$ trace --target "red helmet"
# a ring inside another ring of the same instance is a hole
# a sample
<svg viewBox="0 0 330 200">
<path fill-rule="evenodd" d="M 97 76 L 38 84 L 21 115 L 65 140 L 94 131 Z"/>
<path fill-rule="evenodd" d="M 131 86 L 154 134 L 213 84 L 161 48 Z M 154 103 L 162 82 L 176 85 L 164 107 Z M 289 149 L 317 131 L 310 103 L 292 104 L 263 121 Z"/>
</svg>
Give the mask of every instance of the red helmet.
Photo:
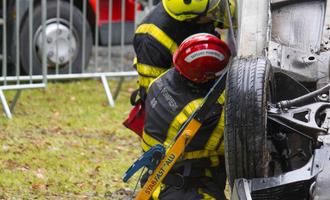
<svg viewBox="0 0 330 200">
<path fill-rule="evenodd" d="M 214 78 L 221 74 L 221 73 L 228 63 L 231 54 L 229 49 L 227 45 L 217 37 L 210 34 L 204 33 L 200 33 L 191 36 L 185 39 L 181 44 L 178 49 L 175 53 L 173 57 L 173 62 L 177 70 L 184 76 L 190 80 L 198 83 L 202 83 Z"/>
</svg>

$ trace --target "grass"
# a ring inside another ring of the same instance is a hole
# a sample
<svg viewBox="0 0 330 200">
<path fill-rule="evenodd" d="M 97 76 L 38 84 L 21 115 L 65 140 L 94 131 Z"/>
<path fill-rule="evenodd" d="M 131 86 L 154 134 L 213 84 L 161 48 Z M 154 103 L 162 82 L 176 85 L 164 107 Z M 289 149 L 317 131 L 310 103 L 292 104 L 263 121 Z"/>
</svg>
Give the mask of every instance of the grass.
<svg viewBox="0 0 330 200">
<path fill-rule="evenodd" d="M 136 177 L 127 184 L 123 183 L 121 178 L 126 170 L 141 153 L 137 136 L 122 126 L 122 122 L 127 116 L 130 109 L 129 99 L 130 93 L 135 87 L 133 80 L 125 83 L 114 108 L 109 107 L 101 82 L 94 80 L 60 83 L 49 83 L 47 89 L 24 90 L 15 108 L 13 119 L 9 121 L 4 115 L 0 119 L 0 199 L 106 199 L 120 199 L 128 192 L 126 188 L 132 188 L 136 181 Z M 10 91 L 5 93 L 7 99 L 12 99 L 14 92 Z M 110 82 L 110 86 L 115 86 L 114 82 Z"/>
</svg>

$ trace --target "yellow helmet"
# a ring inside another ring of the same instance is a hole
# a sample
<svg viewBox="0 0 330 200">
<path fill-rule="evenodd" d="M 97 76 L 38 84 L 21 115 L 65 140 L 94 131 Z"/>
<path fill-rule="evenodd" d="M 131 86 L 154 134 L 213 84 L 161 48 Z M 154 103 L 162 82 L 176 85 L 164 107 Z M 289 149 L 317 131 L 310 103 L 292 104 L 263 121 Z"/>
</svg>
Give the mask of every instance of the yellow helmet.
<svg viewBox="0 0 330 200">
<path fill-rule="evenodd" d="M 167 13 L 172 17 L 177 20 L 182 21 L 189 19 L 195 18 L 201 15 L 205 15 L 208 13 L 213 11 L 219 4 L 221 0 L 162 0 L 163 5 Z"/>
</svg>

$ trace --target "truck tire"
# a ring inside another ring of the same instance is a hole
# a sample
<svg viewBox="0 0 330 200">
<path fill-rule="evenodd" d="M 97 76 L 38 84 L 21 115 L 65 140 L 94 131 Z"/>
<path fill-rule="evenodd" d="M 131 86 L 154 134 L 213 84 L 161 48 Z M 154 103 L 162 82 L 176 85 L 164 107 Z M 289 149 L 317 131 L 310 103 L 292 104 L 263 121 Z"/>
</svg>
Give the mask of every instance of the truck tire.
<svg viewBox="0 0 330 200">
<path fill-rule="evenodd" d="M 227 174 L 231 187 L 236 178 L 246 178 L 267 177 L 267 168 L 271 157 L 267 149 L 267 102 L 270 98 L 270 90 L 271 74 L 270 65 L 266 58 L 242 58 L 235 60 L 229 70 L 227 79 L 226 92 L 225 117 L 225 131 L 224 135 L 225 141 L 225 153 Z"/>
<path fill-rule="evenodd" d="M 91 54 L 93 44 L 93 40 L 90 25 L 86 19 L 86 31 L 84 59 L 85 66 L 83 66 L 83 52 L 82 48 L 83 34 L 83 27 L 84 17 L 80 10 L 77 7 L 73 6 L 72 23 L 72 31 L 70 31 L 70 3 L 61 0 L 59 4 L 60 16 L 57 21 L 57 1 L 47 1 L 46 32 L 47 32 L 46 39 L 46 46 L 47 68 L 48 74 L 54 74 L 57 72 L 60 74 L 66 74 L 70 72 L 69 67 L 70 59 L 72 63 L 71 73 L 81 73 L 86 66 L 88 65 Z M 32 75 L 38 75 L 42 74 L 42 54 L 43 56 L 42 47 L 42 7 L 39 3 L 34 9 L 33 15 L 32 58 Z M 29 34 L 29 16 L 27 12 L 21 23 L 20 40 L 20 53 L 21 67 L 26 74 L 30 74 L 30 62 L 29 55 L 30 51 Z M 56 64 L 58 67 L 58 72 L 56 69 Z"/>
</svg>

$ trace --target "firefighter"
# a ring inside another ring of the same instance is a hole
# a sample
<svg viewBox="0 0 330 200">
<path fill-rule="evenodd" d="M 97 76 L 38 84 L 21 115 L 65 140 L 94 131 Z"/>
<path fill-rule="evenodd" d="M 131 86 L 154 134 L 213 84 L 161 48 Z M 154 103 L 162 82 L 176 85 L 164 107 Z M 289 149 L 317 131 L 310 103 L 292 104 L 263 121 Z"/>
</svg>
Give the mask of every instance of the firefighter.
<svg viewBox="0 0 330 200">
<path fill-rule="evenodd" d="M 134 106 L 138 98 L 143 102 L 145 100 L 146 90 L 152 81 L 157 77 L 173 66 L 172 61 L 172 56 L 180 43 L 189 36 L 194 34 L 203 32 L 218 35 L 214 28 L 217 27 L 225 28 L 229 26 L 228 18 L 225 9 L 225 0 L 164 0 L 158 4 L 150 14 L 146 16 L 142 22 L 137 28 L 135 34 L 133 43 L 136 56 L 134 60 L 134 67 L 138 73 L 138 81 L 139 89 L 132 94 L 131 102 Z M 230 0 L 230 8 L 233 13 L 235 9 L 235 0 Z"/>
<path fill-rule="evenodd" d="M 229 1 L 231 15 L 235 25 L 236 23 L 234 11 L 236 6 L 235 0 L 163 0 L 149 13 L 137 28 L 135 34 L 133 44 L 136 56 L 133 65 L 138 73 L 138 89 L 133 92 L 130 99 L 131 104 L 134 106 L 129 115 L 123 124 L 142 138 L 144 116 L 145 114 L 144 103 L 147 93 L 147 89 L 152 81 L 173 66 L 172 61 L 172 57 L 179 44 L 187 37 L 194 34 L 204 32 L 219 36 L 216 27 L 223 28 L 228 28 L 230 23 L 226 9 L 226 1 Z"/>
<path fill-rule="evenodd" d="M 221 73 L 225 73 L 225 68 L 228 63 L 231 54 L 227 45 L 217 37 L 207 33 L 199 33 L 191 36 L 184 40 L 175 53 L 173 57 L 173 62 L 175 67 L 170 69 L 154 80 L 148 89 L 147 97 L 145 102 L 146 112 L 142 142 L 142 150 L 146 151 L 155 144 L 162 144 L 166 146 L 170 143 L 182 125 L 196 109 L 200 104 L 207 93 L 213 85 L 216 79 Z M 165 178 L 161 185 L 153 194 L 153 199 L 169 200 L 178 199 L 200 200 L 201 199 L 224 199 L 225 176 L 223 131 L 224 127 L 224 114 L 223 110 L 224 98 L 224 91 L 222 91 L 220 96 L 215 104 L 207 115 L 206 119 L 191 142 L 186 148 L 181 159 L 175 164 L 173 168 Z M 141 181 L 142 185 L 146 182 L 147 173 Z"/>
</svg>

